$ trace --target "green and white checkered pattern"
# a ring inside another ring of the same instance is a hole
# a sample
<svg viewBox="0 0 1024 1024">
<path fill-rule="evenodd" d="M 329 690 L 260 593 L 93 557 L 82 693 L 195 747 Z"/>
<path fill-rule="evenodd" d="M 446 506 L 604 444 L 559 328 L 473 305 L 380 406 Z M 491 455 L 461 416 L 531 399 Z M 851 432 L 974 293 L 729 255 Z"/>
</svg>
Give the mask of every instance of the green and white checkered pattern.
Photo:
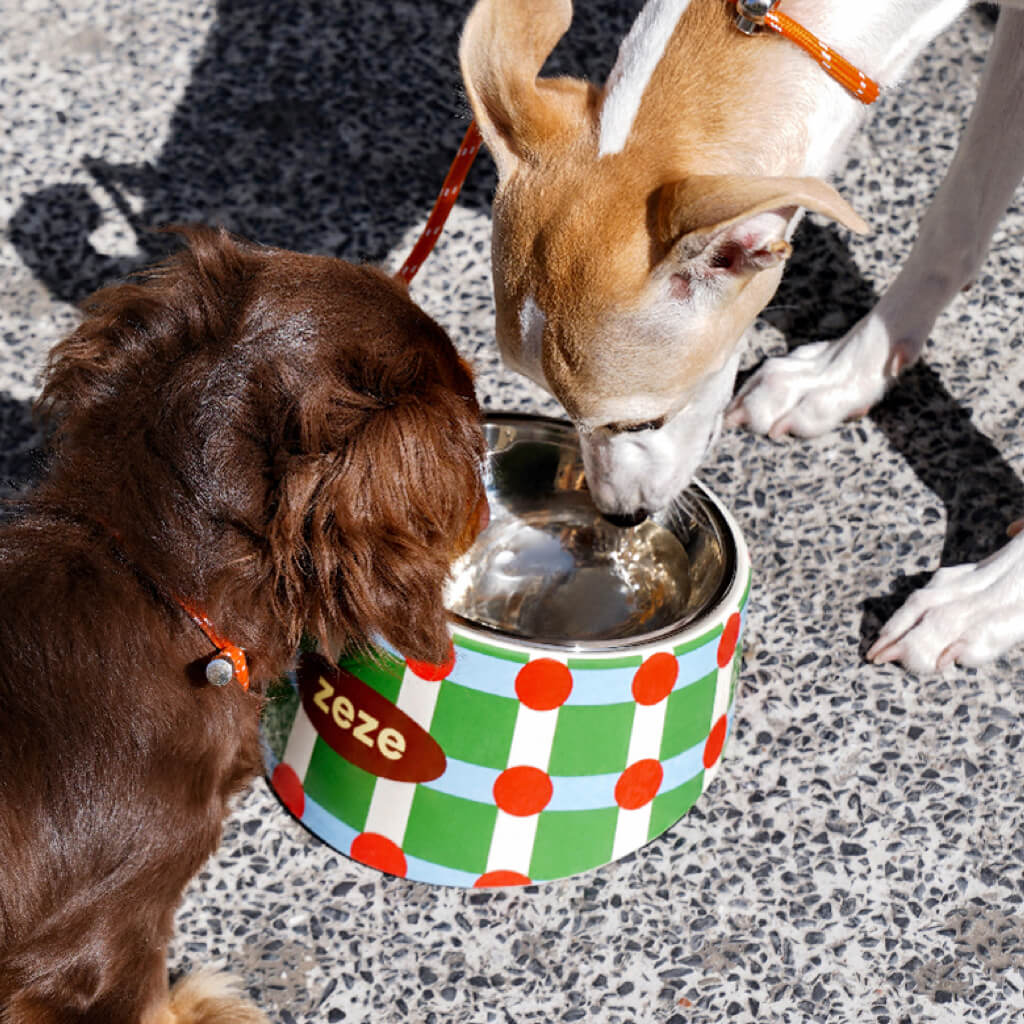
<svg viewBox="0 0 1024 1024">
<path fill-rule="evenodd" d="M 264 720 L 269 775 L 291 811 L 331 845 L 379 867 L 422 881 L 459 885 L 523 883 L 563 877 L 593 868 L 631 852 L 668 828 L 686 812 L 714 776 L 732 720 L 749 578 L 746 573 L 721 605 L 715 621 L 704 633 L 614 658 L 526 648 L 462 629 L 454 631 L 455 664 L 443 681 L 422 680 L 397 654 L 385 653 L 380 661 L 342 662 L 344 666 L 398 706 L 431 734 L 445 752 L 448 767 L 440 777 L 425 784 L 378 779 L 339 756 L 317 735 L 292 689 L 270 703 Z M 520 696 L 526 666 L 571 676 L 571 689 L 552 707 L 533 707 Z M 656 700 L 636 698 L 638 670 L 656 656 L 675 659 L 677 673 L 670 689 Z M 366 849 L 387 851 L 381 861 Z"/>
</svg>

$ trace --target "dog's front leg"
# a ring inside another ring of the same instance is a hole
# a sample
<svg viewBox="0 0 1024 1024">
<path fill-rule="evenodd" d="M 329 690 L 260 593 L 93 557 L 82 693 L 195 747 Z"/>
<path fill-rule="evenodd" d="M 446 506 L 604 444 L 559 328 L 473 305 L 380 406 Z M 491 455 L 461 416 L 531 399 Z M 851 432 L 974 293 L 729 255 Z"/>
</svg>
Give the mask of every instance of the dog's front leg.
<svg viewBox="0 0 1024 1024">
<path fill-rule="evenodd" d="M 989 661 L 1024 640 L 1024 533 L 1019 532 L 1003 548 L 979 563 L 940 568 L 926 586 L 915 592 L 886 624 L 867 656 L 876 663 L 900 661 L 908 668 L 919 673 L 941 670 L 955 663 L 972 666 Z"/>
<path fill-rule="evenodd" d="M 863 413 L 883 395 L 900 370 L 917 359 L 941 310 L 973 277 L 986 257 L 989 241 L 1024 173 L 1024 10 L 1002 8 L 974 109 L 948 172 L 920 226 L 918 239 L 903 269 L 872 312 L 841 339 L 802 346 L 787 356 L 768 360 L 734 398 L 725 421 L 777 438 L 787 433 L 815 437 L 846 419 Z"/>
</svg>

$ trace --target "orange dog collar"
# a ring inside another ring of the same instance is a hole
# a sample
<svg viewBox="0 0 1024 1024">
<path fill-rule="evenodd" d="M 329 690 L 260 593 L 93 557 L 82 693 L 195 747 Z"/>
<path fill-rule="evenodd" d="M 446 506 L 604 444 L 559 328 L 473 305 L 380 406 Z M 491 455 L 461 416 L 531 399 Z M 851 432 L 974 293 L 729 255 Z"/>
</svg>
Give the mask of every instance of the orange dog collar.
<svg viewBox="0 0 1024 1024">
<path fill-rule="evenodd" d="M 879 85 L 796 21 L 776 10 L 780 0 L 729 0 L 737 6 L 736 23 L 739 30 L 750 36 L 765 26 L 790 40 L 803 49 L 833 78 L 864 104 L 871 104 L 879 97 Z"/>
<path fill-rule="evenodd" d="M 178 603 L 204 633 L 218 651 L 218 655 L 208 662 L 205 673 L 208 682 L 216 686 L 226 686 L 234 677 L 245 692 L 249 690 L 250 680 L 247 660 L 244 650 L 228 641 L 219 635 L 206 615 L 192 607 L 178 597 Z"/>
</svg>

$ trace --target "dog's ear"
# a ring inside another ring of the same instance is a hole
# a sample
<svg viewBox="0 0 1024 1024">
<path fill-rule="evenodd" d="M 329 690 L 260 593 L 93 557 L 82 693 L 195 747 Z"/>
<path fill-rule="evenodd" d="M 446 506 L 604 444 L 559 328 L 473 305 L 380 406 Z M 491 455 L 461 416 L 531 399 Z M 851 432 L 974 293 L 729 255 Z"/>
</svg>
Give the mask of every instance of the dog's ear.
<svg viewBox="0 0 1024 1024">
<path fill-rule="evenodd" d="M 460 42 L 459 54 L 463 77 L 471 107 L 485 141 L 495 161 L 501 180 L 510 176 L 519 161 L 532 159 L 547 143 L 566 134 L 578 131 L 581 118 L 598 103 L 598 93 L 584 81 L 568 78 L 537 78 L 543 65 L 572 20 L 572 0 L 479 0 L 469 15 Z"/>
<path fill-rule="evenodd" d="M 150 346 L 151 325 L 166 315 L 164 297 L 141 285 L 128 282 L 110 286 L 94 294 L 83 303 L 84 320 L 74 331 L 51 349 L 43 373 L 43 389 L 35 404 L 36 414 L 61 425 L 69 412 L 87 409 L 114 389 L 113 380 Z"/>
<path fill-rule="evenodd" d="M 696 275 L 712 270 L 746 273 L 777 267 L 791 252 L 785 233 L 788 224 L 799 207 L 821 213 L 857 232 L 867 232 L 868 226 L 856 212 L 830 185 L 814 177 L 749 177 L 734 175 L 695 175 L 663 186 L 651 196 L 652 230 L 659 255 L 667 264 L 677 267 L 691 265 Z"/>
<path fill-rule="evenodd" d="M 279 456 L 274 514 L 267 534 L 280 610 L 302 608 L 306 626 L 331 650 L 379 635 L 410 658 L 436 663 L 445 660 L 449 642 L 443 592 L 451 563 L 471 542 L 469 524 L 483 491 L 480 476 L 484 451 L 479 412 L 468 373 L 452 353 L 442 369 L 433 352 L 410 352 L 389 366 L 348 367 L 343 379 L 315 381 L 299 400 L 298 433 Z M 460 377 L 455 388 L 438 374 Z"/>
<path fill-rule="evenodd" d="M 75 330 L 51 349 L 43 373 L 43 388 L 35 406 L 37 414 L 62 426 L 72 412 L 79 414 L 118 395 L 120 377 L 137 378 L 147 363 L 154 364 L 161 354 L 184 351 L 229 333 L 235 308 L 233 297 L 247 281 L 246 245 L 223 230 L 199 226 L 176 226 L 165 230 L 181 236 L 187 247 L 139 274 L 135 279 L 107 286 L 82 301 L 83 320 Z"/>
</svg>

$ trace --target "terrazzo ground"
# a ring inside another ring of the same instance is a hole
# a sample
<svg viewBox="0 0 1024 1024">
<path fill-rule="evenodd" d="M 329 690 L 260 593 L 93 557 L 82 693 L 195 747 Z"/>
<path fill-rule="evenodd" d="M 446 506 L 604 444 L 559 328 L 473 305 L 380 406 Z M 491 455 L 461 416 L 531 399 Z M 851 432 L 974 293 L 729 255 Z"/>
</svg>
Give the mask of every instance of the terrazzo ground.
<svg viewBox="0 0 1024 1024">
<path fill-rule="evenodd" d="M 959 297 L 937 326 L 923 360 L 870 417 L 819 440 L 778 443 L 730 432 L 701 476 L 736 512 L 753 553 L 754 579 L 737 727 L 723 771 L 686 818 L 636 855 L 578 878 L 525 891 L 475 892 L 433 888 L 383 876 L 335 854 L 291 819 L 261 780 L 236 805 L 220 851 L 187 891 L 170 960 L 175 973 L 220 960 L 235 970 L 275 1022 L 393 1021 L 470 1024 L 591 1020 L 605 1024 L 702 1024 L 706 1022 L 1008 1022 L 1024 1019 L 1024 807 L 1019 780 L 1024 730 L 1024 651 L 937 679 L 864 664 L 863 654 L 887 614 L 937 566 L 988 554 L 1024 508 L 1021 193 L 973 290 Z M 27 411 L 45 352 L 74 322 L 73 300 L 162 251 L 149 226 L 188 219 L 220 223 L 264 242 L 396 266 L 414 241 L 466 124 L 454 44 L 470 1 L 188 0 L 0 0 L 0 272 L 0 476 L 10 489 L 32 476 L 37 435 Z M 883 97 L 836 182 L 873 227 L 857 239 L 813 219 L 804 224 L 783 288 L 754 331 L 745 366 L 800 342 L 841 334 L 895 274 L 966 117 L 991 32 L 991 16 L 976 9 L 933 45 L 901 88 Z M 475 365 L 487 406 L 557 413 L 553 403 L 500 367 L 491 332 L 492 301 L 487 262 L 493 169 L 485 157 L 476 166 L 441 244 L 412 289 Z M 581 8 L 551 67 L 602 79 L 638 4 L 595 0 Z"/>
</svg>

